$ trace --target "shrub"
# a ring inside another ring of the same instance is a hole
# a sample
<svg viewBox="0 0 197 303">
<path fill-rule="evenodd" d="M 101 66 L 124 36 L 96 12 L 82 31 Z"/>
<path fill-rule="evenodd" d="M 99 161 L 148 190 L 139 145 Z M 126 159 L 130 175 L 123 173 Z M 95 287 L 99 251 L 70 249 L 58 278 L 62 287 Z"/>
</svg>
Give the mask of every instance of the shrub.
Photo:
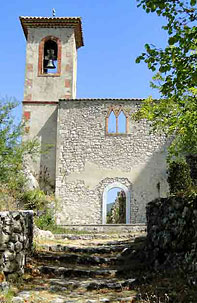
<svg viewBox="0 0 197 303">
<path fill-rule="evenodd" d="M 179 192 L 188 191 L 188 189 L 190 189 L 192 185 L 192 180 L 190 174 L 190 169 L 187 163 L 183 160 L 178 160 L 180 161 L 174 161 L 170 162 L 168 172 L 168 181 L 170 189 L 170 192 L 171 194 L 175 194 Z"/>
<path fill-rule="evenodd" d="M 189 166 L 191 171 L 191 175 L 192 181 L 194 185 L 197 185 L 197 155 L 190 155 L 186 157 L 186 160 Z"/>
<path fill-rule="evenodd" d="M 44 230 L 50 230 L 52 231 L 56 227 L 54 218 L 53 217 L 52 211 L 48 209 L 49 210 L 47 210 L 40 216 L 35 217 L 35 220 L 34 220 L 37 227 Z"/>
<path fill-rule="evenodd" d="M 36 210 L 44 210 L 48 204 L 48 198 L 42 190 L 38 189 L 33 189 L 35 190 L 31 190 L 24 192 L 21 198 L 21 199 L 24 204 L 25 209 Z"/>
<path fill-rule="evenodd" d="M 13 110 L 15 110 L 17 106 L 16 101 L 8 100 L 9 98 L 4 99 L 0 98 L 0 197 L 1 209 L 5 210 L 16 209 L 18 205 L 12 205 L 14 200 L 18 204 L 24 188 L 26 181 L 23 170 L 23 162 L 24 158 L 28 155 L 32 158 L 40 152 L 39 143 L 37 139 L 23 141 L 22 143 L 21 138 L 24 132 L 24 123 L 15 123 L 14 120 Z"/>
</svg>

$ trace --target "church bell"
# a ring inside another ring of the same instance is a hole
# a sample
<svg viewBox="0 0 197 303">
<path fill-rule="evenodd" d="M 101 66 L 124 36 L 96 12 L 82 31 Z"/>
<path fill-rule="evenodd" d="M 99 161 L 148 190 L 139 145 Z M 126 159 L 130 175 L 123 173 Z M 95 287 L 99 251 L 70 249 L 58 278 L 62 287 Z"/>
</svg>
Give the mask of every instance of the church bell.
<svg viewBox="0 0 197 303">
<path fill-rule="evenodd" d="M 50 69 L 55 69 L 56 67 L 54 61 L 57 60 L 57 50 L 55 53 L 55 45 L 50 45 L 51 44 L 53 43 L 49 40 L 48 43 L 49 45 L 45 45 L 45 57 L 44 66 L 45 70 Z"/>
<path fill-rule="evenodd" d="M 46 68 L 49 69 L 55 69 L 56 67 L 53 60 L 51 59 L 49 59 L 46 65 Z"/>
</svg>

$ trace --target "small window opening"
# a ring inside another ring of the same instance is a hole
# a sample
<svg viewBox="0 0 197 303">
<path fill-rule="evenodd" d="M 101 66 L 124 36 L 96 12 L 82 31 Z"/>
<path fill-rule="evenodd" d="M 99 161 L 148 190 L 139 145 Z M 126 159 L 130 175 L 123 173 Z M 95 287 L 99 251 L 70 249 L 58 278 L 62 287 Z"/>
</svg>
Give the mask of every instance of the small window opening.
<svg viewBox="0 0 197 303">
<path fill-rule="evenodd" d="M 126 224 L 126 195 L 124 191 L 120 188 L 113 188 L 107 192 L 107 201 L 106 208 L 107 206 L 106 212 L 107 216 L 106 221 L 107 224 Z"/>
<path fill-rule="evenodd" d="M 118 119 L 118 133 L 126 133 L 126 117 L 124 113 L 123 112 L 122 110 L 119 114 Z"/>
<path fill-rule="evenodd" d="M 107 117 L 106 118 L 106 133 L 111 134 L 127 134 L 128 132 L 128 115 L 126 114 L 125 113 L 123 109 L 115 110 L 112 108 L 111 108 L 108 113 Z"/>
<path fill-rule="evenodd" d="M 111 111 L 111 112 L 108 119 L 108 132 L 111 133 L 116 133 L 116 117 L 113 111 Z"/>
<path fill-rule="evenodd" d="M 57 44 L 55 41 L 51 40 L 47 40 L 44 45 L 44 52 L 43 69 L 45 74 L 50 73 L 57 73 L 57 69 L 58 61 L 57 63 L 58 53 L 58 49 Z"/>
</svg>

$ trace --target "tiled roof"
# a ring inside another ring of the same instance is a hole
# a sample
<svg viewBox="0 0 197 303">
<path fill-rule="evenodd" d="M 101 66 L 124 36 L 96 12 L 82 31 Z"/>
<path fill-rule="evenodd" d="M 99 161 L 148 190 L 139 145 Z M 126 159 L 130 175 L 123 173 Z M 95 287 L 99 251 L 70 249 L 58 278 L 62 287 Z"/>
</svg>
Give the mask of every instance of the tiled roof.
<svg viewBox="0 0 197 303">
<path fill-rule="evenodd" d="M 73 27 L 75 30 L 76 43 L 77 47 L 78 48 L 84 45 L 83 40 L 82 26 L 81 19 L 80 17 L 39 17 L 19 16 L 20 20 L 26 39 L 28 35 L 28 28 L 35 27 L 49 28 L 56 27 Z"/>
<path fill-rule="evenodd" d="M 108 102 L 113 101 L 143 101 L 146 99 L 142 98 L 82 98 L 80 99 L 59 99 L 59 101 L 110 101 Z"/>
</svg>

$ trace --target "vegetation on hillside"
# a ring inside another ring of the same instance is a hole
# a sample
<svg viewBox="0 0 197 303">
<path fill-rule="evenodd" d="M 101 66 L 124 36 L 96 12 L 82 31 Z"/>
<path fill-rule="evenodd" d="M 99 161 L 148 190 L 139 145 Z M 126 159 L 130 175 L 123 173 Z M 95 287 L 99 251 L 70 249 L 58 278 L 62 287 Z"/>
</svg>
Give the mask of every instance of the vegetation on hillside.
<svg viewBox="0 0 197 303">
<path fill-rule="evenodd" d="M 23 170 L 23 161 L 25 156 L 29 155 L 32 157 L 38 153 L 39 146 L 36 140 L 26 141 L 21 141 L 21 138 L 24 131 L 24 122 L 15 123 L 13 115 L 13 111 L 16 107 L 18 103 L 11 101 L 7 101 L 1 100 L 0 107 L 0 202 L 0 206 L 1 210 L 10 210 L 16 208 L 18 203 L 23 197 L 26 180 Z"/>
</svg>

